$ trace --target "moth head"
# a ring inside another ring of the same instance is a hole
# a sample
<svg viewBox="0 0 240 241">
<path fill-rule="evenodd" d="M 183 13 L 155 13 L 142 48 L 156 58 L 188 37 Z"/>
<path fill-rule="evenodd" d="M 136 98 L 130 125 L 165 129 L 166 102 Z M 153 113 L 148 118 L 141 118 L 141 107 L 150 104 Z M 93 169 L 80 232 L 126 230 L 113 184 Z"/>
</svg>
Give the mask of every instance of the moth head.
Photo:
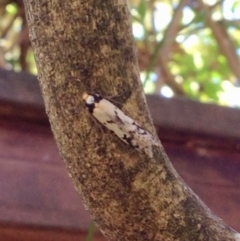
<svg viewBox="0 0 240 241">
<path fill-rule="evenodd" d="M 93 105 L 95 103 L 95 99 L 93 95 L 89 94 L 86 92 L 84 92 L 83 95 L 83 97 L 82 97 L 86 104 L 87 105 Z"/>
<path fill-rule="evenodd" d="M 86 104 L 91 104 L 98 103 L 103 99 L 102 96 L 101 96 L 98 94 L 90 94 L 86 92 L 84 92 L 83 95 L 83 97 L 82 97 Z"/>
<path fill-rule="evenodd" d="M 90 94 L 86 92 L 84 92 L 82 97 L 85 103 L 86 108 L 88 109 L 90 113 L 93 113 L 95 108 L 98 107 L 99 103 L 103 98 L 100 95 L 96 94 Z"/>
</svg>

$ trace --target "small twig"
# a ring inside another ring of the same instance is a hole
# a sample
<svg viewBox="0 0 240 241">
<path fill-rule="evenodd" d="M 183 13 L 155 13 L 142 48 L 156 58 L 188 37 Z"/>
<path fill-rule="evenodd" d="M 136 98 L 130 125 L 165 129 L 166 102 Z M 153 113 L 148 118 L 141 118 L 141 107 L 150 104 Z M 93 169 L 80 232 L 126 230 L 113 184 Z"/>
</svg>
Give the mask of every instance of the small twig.
<svg viewBox="0 0 240 241">
<path fill-rule="evenodd" d="M 150 58 L 150 61 L 147 67 L 146 72 L 146 76 L 143 82 L 144 87 L 149 77 L 150 71 L 152 70 L 155 63 L 159 55 L 164 56 L 166 64 L 163 66 L 167 67 L 167 63 L 170 57 L 170 47 L 174 41 L 176 36 L 177 36 L 179 25 L 180 20 L 182 16 L 182 11 L 184 7 L 187 3 L 189 1 L 185 0 L 181 0 L 181 1 L 175 11 L 171 22 L 165 32 L 164 39 L 160 42 L 158 42 Z M 180 91 L 180 87 L 179 85 L 176 89 L 178 93 L 184 94 L 183 90 Z M 178 85 L 173 85 L 172 80 L 169 85 L 174 86 Z M 166 79 L 165 82 L 167 83 L 170 79 Z"/>
<path fill-rule="evenodd" d="M 226 30 L 222 25 L 212 20 L 210 8 L 205 5 L 202 0 L 198 0 L 199 5 L 206 14 L 206 21 L 209 27 L 211 28 L 213 36 L 214 36 L 218 44 L 219 48 L 226 58 L 230 68 L 237 78 L 239 81 L 240 79 L 240 70 L 239 65 L 240 67 L 240 62 L 238 57 L 236 53 L 236 48 L 234 44 Z"/>
<path fill-rule="evenodd" d="M 85 241 L 92 241 L 94 236 L 95 230 L 95 225 L 93 221 L 91 221 L 88 228 L 88 231 Z"/>
</svg>

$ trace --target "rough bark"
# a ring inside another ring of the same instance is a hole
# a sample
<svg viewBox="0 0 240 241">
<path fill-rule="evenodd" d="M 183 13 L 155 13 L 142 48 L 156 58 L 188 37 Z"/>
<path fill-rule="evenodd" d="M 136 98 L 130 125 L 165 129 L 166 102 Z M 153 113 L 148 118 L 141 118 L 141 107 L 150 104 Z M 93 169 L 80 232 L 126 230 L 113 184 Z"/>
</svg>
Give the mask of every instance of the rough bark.
<svg viewBox="0 0 240 241">
<path fill-rule="evenodd" d="M 109 1 L 97 0 L 73 0 L 69 1 L 55 0 L 24 0 L 30 34 L 39 73 L 39 80 L 52 130 L 61 154 L 74 185 L 95 222 L 109 240 L 139 240 L 163 240 L 167 241 L 180 240 L 215 240 L 240 240 L 236 233 L 224 225 L 222 221 L 215 217 L 181 180 L 169 162 L 162 148 L 154 148 L 154 158 L 150 158 L 143 154 L 133 150 L 111 133 L 95 122 L 84 108 L 82 101 L 82 94 L 84 90 L 89 90 L 110 96 L 118 95 L 118 102 L 122 103 L 121 108 L 150 132 L 154 132 L 152 122 L 148 112 L 140 81 L 127 4 L 124 0 L 113 0 Z"/>
</svg>

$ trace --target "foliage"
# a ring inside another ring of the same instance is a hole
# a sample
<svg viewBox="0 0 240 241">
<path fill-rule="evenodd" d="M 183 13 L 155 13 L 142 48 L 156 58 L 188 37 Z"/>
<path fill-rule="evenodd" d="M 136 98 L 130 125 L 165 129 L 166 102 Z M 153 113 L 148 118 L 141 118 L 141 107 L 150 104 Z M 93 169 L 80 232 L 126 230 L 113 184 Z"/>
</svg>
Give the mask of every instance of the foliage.
<svg viewBox="0 0 240 241">
<path fill-rule="evenodd" d="M 162 94 L 166 96 L 179 95 L 183 95 L 197 100 L 225 104 L 240 105 L 237 101 L 237 97 L 240 93 L 240 89 L 236 88 L 239 84 L 240 79 L 239 64 L 239 43 L 240 28 L 239 22 L 240 4 L 238 0 L 224 1 L 205 1 L 205 4 L 202 0 L 188 1 L 182 0 L 178 1 L 142 0 L 135 0 L 131 2 L 131 11 L 133 18 L 133 30 L 138 48 L 140 69 L 143 77 L 143 83 L 145 87 L 145 91 L 149 93 Z M 224 41 L 226 45 L 226 49 L 223 45 Z"/>
<path fill-rule="evenodd" d="M 161 94 L 168 97 L 175 95 L 186 96 L 196 100 L 211 102 L 228 105 L 240 105 L 234 98 L 234 95 L 240 95 L 239 83 L 240 79 L 239 57 L 240 51 L 240 13 L 240 2 L 237 0 L 213 0 L 209 1 L 197 0 L 131 0 L 129 3 L 132 16 L 133 30 L 138 50 L 139 65 L 144 88 L 146 93 L 150 93 Z M 9 68 L 16 70 L 25 70 L 36 74 L 37 72 L 29 40 L 23 5 L 20 1 L 6 1 L 0 8 L 0 67 Z"/>
</svg>

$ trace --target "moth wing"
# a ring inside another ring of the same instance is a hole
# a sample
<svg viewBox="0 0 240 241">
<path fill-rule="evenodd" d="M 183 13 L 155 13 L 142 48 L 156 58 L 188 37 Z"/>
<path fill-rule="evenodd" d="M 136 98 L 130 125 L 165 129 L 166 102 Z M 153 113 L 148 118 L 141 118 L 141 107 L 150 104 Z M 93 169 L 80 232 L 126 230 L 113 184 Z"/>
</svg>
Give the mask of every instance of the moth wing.
<svg viewBox="0 0 240 241">
<path fill-rule="evenodd" d="M 116 134 L 121 140 L 135 148 L 139 150 L 143 150 L 148 156 L 152 157 L 152 146 L 161 144 L 156 140 L 154 138 L 150 133 L 145 130 L 137 123 L 132 119 L 126 115 L 118 108 L 106 99 L 101 99 L 101 101 L 95 103 L 95 107 L 92 114 L 98 121 Z"/>
<path fill-rule="evenodd" d="M 122 139 L 124 135 L 124 133 L 122 129 L 118 127 L 124 125 L 124 121 L 122 120 L 124 115 L 124 113 L 109 101 L 105 99 L 102 99 L 97 105 L 96 103 L 93 113 L 93 115 L 96 119 L 110 130 L 114 132 L 118 137 Z"/>
</svg>

